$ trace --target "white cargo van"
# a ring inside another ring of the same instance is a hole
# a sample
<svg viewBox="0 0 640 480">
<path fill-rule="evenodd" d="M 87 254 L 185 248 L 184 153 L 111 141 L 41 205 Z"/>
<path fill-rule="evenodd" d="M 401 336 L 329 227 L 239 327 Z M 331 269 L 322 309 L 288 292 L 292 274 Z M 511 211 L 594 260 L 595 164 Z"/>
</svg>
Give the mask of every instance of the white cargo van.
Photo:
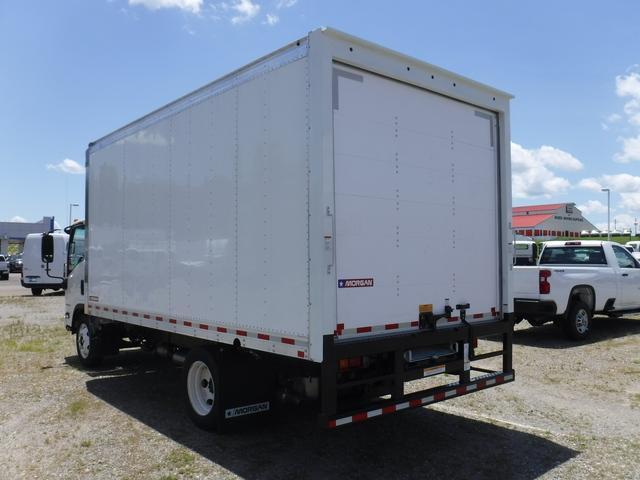
<svg viewBox="0 0 640 480">
<path fill-rule="evenodd" d="M 26 235 L 23 253 L 23 266 L 21 280 L 22 287 L 31 289 L 33 296 L 40 296 L 44 289 L 52 289 L 56 291 L 65 287 L 65 265 L 67 257 L 67 250 L 68 234 L 61 232 L 54 232 L 46 234 L 36 233 Z M 50 248 L 46 247 L 52 252 L 47 260 L 43 256 L 43 242 L 51 242 Z"/>
<path fill-rule="evenodd" d="M 125 345 L 143 345 L 184 364 L 185 403 L 192 419 L 203 428 L 219 428 L 251 415 L 271 411 L 275 401 L 316 401 L 322 425 L 334 427 L 459 396 L 513 380 L 511 345 L 513 321 L 509 280 L 512 263 L 508 94 L 407 56 L 331 29 L 320 29 L 90 144 L 87 153 L 86 256 L 68 274 L 66 324 L 76 336 L 79 359 L 88 366 Z M 442 377 L 439 386 L 407 394 L 406 382 L 447 373 L 458 376 L 456 384 Z M 476 354 L 477 339 L 490 336 L 501 339 L 494 352 Z M 476 362 L 495 355 L 502 358 L 501 368 L 489 371 Z M 70 249 L 79 235 L 84 243 L 85 225 L 71 227 Z"/>
</svg>

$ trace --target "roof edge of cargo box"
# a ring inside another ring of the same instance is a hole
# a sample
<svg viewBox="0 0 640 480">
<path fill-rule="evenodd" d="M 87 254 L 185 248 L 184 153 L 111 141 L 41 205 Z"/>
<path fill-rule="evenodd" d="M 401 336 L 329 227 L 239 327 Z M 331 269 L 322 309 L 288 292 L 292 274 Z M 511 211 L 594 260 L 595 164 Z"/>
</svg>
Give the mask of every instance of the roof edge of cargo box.
<svg viewBox="0 0 640 480">
<path fill-rule="evenodd" d="M 388 55 L 401 59 L 410 65 L 419 66 L 433 71 L 468 84 L 474 87 L 508 99 L 513 99 L 514 95 L 508 92 L 504 91 L 462 75 L 411 56 L 383 46 L 379 44 L 360 38 L 330 27 L 321 27 L 317 31 L 337 37 L 347 42 L 358 44 L 371 49 L 380 51 Z"/>
<path fill-rule="evenodd" d="M 294 53 L 292 60 L 285 58 L 281 66 L 307 55 L 308 51 L 309 41 L 313 33 L 319 33 L 337 38 L 346 42 L 365 47 L 399 59 L 408 64 L 421 67 L 455 80 L 462 82 L 480 90 L 508 99 L 512 99 L 514 95 L 416 58 L 385 47 L 381 45 L 346 33 L 330 27 L 321 27 L 311 31 L 305 36 L 291 42 L 284 46 L 198 88 L 107 134 L 88 144 L 88 154 L 104 147 L 148 126 L 166 116 L 176 112 L 192 103 L 197 103 L 202 95 L 215 95 L 209 90 L 214 90 L 218 87 L 225 88 L 225 82 L 232 82 L 228 87 L 236 86 L 232 81 L 255 68 L 268 67 L 270 62 L 287 54 Z M 296 56 L 302 49 L 305 55 Z"/>
<path fill-rule="evenodd" d="M 215 87 L 233 79 L 255 67 L 266 64 L 270 61 L 290 51 L 302 48 L 306 50 L 308 43 L 308 35 L 291 42 L 286 45 L 224 75 L 152 111 L 101 137 L 96 140 L 89 143 L 87 151 L 90 153 L 107 145 L 123 138 L 134 132 L 143 128 L 161 119 L 165 115 L 174 111 L 184 104 L 190 103 L 193 98 L 205 93 L 209 90 Z"/>
</svg>

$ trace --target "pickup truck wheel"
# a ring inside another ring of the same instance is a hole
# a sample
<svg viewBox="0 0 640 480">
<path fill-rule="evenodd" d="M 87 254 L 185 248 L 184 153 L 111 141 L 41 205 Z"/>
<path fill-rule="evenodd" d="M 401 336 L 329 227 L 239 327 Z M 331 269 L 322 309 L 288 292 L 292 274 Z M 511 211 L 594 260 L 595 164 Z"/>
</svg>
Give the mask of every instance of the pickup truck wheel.
<svg viewBox="0 0 640 480">
<path fill-rule="evenodd" d="M 78 356 L 83 366 L 88 367 L 92 367 L 97 365 L 101 362 L 103 358 L 98 337 L 95 328 L 88 318 L 83 317 L 78 324 L 76 332 L 76 347 Z"/>
<path fill-rule="evenodd" d="M 218 365 L 211 352 L 203 348 L 195 348 L 189 352 L 185 360 L 184 369 L 185 401 L 188 413 L 193 422 L 199 427 L 205 430 L 218 430 L 221 424 L 220 417 L 220 373 Z"/>
<path fill-rule="evenodd" d="M 35 296 L 40 296 L 42 293 L 43 288 L 31 288 L 32 295 Z"/>
<path fill-rule="evenodd" d="M 592 316 L 589 308 L 582 300 L 573 302 L 565 319 L 563 325 L 565 333 L 568 337 L 574 340 L 583 340 L 589 336 Z"/>
</svg>

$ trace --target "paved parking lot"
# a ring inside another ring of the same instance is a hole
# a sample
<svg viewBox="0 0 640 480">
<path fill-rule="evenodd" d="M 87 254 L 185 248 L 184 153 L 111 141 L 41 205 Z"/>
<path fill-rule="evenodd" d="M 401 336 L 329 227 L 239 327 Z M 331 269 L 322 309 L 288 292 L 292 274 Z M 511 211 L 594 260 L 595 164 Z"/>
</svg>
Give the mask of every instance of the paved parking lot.
<svg viewBox="0 0 640 480">
<path fill-rule="evenodd" d="M 224 436 L 198 431 L 185 416 L 179 387 L 180 369 L 154 356 L 133 350 L 107 361 L 99 370 L 83 370 L 75 357 L 73 339 L 62 327 L 64 296 L 48 291 L 40 298 L 19 286 L 19 275 L 13 273 L 9 282 L 0 282 L 0 442 L 1 478 L 101 478 L 108 479 L 251 478 L 511 478 L 640 478 L 640 317 L 616 319 L 595 318 L 592 338 L 584 344 L 565 341 L 553 325 L 531 328 L 525 323 L 516 327 L 514 351 L 515 382 L 425 408 L 417 409 L 333 431 L 318 429 L 310 412 L 295 409 L 271 423 Z"/>
</svg>

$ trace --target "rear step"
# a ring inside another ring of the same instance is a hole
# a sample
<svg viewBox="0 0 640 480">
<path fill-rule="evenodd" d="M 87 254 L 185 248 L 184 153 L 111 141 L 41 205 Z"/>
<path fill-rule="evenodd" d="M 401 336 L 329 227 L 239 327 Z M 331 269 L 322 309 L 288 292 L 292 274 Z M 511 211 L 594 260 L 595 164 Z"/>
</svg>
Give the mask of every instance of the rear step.
<svg viewBox="0 0 640 480">
<path fill-rule="evenodd" d="M 473 378 L 470 382 L 462 383 L 458 382 L 412 393 L 405 396 L 402 402 L 392 399 L 377 403 L 375 408 L 363 411 L 354 411 L 347 414 L 342 413 L 328 419 L 327 428 L 334 428 L 351 423 L 355 423 L 379 416 L 407 409 L 420 407 L 439 402 L 443 400 L 465 395 L 472 392 L 514 381 L 514 371 L 506 372 L 495 372 Z"/>
</svg>

